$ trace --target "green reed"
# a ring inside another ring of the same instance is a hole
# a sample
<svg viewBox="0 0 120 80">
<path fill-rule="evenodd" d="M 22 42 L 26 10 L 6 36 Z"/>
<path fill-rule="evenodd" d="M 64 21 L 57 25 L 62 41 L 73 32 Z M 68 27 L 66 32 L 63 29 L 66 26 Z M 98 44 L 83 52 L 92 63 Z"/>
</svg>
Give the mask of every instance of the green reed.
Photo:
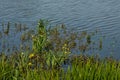
<svg viewBox="0 0 120 80">
<path fill-rule="evenodd" d="M 36 53 L 41 53 L 43 49 L 45 46 L 47 38 L 46 28 L 45 24 L 46 25 L 45 21 L 41 20 L 38 22 L 37 30 L 36 34 L 33 36 L 32 37 L 33 42 L 32 40 L 33 44 L 33 51 Z"/>
</svg>

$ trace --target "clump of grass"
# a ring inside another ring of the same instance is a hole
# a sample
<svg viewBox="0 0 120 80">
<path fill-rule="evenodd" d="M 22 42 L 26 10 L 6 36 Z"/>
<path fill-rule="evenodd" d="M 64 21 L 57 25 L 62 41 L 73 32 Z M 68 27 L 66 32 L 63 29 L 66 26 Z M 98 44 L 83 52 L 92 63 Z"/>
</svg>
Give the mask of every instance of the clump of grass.
<svg viewBox="0 0 120 80">
<path fill-rule="evenodd" d="M 32 37 L 33 47 L 32 47 L 34 52 L 37 53 L 41 53 L 45 46 L 47 41 L 47 37 L 46 26 L 45 27 L 46 23 L 42 20 L 41 19 L 38 23 L 37 30 L 36 34 L 33 36 Z"/>
<path fill-rule="evenodd" d="M 119 80 L 120 77 L 119 72 L 120 74 L 119 70 L 120 72 L 119 66 L 120 68 L 120 63 L 113 59 L 109 60 L 111 59 L 105 59 L 103 60 L 97 59 L 93 57 L 87 57 L 87 58 L 83 56 L 76 56 L 78 57 L 74 58 L 76 60 L 73 60 L 71 67 L 72 68 L 68 68 L 68 72 L 70 72 L 65 75 L 67 76 L 71 75 L 70 79 L 73 80 L 79 80 L 77 79 L 82 80 Z"/>
</svg>

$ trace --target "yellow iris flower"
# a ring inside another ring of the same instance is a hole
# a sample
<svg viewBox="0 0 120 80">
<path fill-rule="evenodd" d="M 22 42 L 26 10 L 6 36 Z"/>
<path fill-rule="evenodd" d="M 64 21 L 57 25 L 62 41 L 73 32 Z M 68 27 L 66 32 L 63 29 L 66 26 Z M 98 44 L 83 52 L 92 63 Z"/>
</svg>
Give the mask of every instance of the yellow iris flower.
<svg viewBox="0 0 120 80">
<path fill-rule="evenodd" d="M 29 55 L 29 58 L 33 58 L 35 55 L 33 53 Z"/>
</svg>

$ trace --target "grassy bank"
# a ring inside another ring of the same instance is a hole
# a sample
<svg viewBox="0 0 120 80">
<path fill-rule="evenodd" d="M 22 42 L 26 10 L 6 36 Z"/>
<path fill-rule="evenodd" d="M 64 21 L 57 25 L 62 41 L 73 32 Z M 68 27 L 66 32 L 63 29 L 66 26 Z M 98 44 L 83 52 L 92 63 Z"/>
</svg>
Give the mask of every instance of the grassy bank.
<svg viewBox="0 0 120 80">
<path fill-rule="evenodd" d="M 31 33 L 25 34 L 21 36 L 21 40 L 23 43 L 29 40 L 31 41 L 28 41 L 32 44 L 32 48 L 29 49 L 25 47 L 25 48 L 20 49 L 16 52 L 13 52 L 13 53 L 9 55 L 5 55 L 4 51 L 1 53 L 0 58 L 0 80 L 119 80 L 120 78 L 120 62 L 113 59 L 109 57 L 110 58 L 100 59 L 97 55 L 92 56 L 88 56 L 85 52 L 95 48 L 96 49 L 101 50 L 102 48 L 102 40 L 97 41 L 93 42 L 91 38 L 96 34 L 96 31 L 92 33 L 88 33 L 84 31 L 79 33 L 68 29 L 63 25 L 62 25 L 58 27 L 50 28 L 46 28 L 46 22 L 42 20 L 41 19 L 38 23 L 36 30 Z M 8 33 L 9 31 L 9 24 L 6 30 Z M 9 35 L 9 33 L 6 34 Z M 78 52 L 77 53 L 77 54 L 74 53 Z M 74 51 L 77 50 L 76 52 Z"/>
<path fill-rule="evenodd" d="M 4 54 L 0 56 L 0 79 L 3 80 L 119 80 L 120 78 L 120 62 L 118 62 L 110 58 L 102 60 L 99 60 L 99 58 L 89 57 L 88 57 L 84 55 L 75 56 L 69 61 L 69 65 L 67 61 L 63 61 L 62 66 L 59 62 L 57 62 L 56 58 L 55 60 L 53 59 L 50 61 L 47 60 L 47 59 L 43 61 L 40 57 L 44 58 L 39 54 L 33 55 L 34 54 L 26 55 L 26 53 L 19 53 L 21 54 L 12 55 L 8 57 L 4 55 Z M 64 67 L 66 64 L 67 66 L 66 68 Z"/>
</svg>

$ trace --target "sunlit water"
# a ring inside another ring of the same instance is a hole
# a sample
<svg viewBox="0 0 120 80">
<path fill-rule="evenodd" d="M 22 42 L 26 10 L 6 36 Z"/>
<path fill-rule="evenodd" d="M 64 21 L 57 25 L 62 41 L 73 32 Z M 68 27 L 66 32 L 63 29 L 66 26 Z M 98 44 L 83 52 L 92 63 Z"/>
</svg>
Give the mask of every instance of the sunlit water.
<svg viewBox="0 0 120 80">
<path fill-rule="evenodd" d="M 80 31 L 86 30 L 87 31 L 92 31 L 96 30 L 96 29 L 100 31 L 100 34 L 96 37 L 106 36 L 103 41 L 103 47 L 102 51 L 98 52 L 101 56 L 105 56 L 112 55 L 116 57 L 116 58 L 120 58 L 120 1 L 118 0 L 0 0 L 0 27 L 2 24 L 2 22 L 7 23 L 8 21 L 13 22 L 17 22 L 21 23 L 26 24 L 30 27 L 33 28 L 36 26 L 38 20 L 40 19 L 44 19 L 49 20 L 51 25 L 61 24 L 64 23 L 67 27 L 72 28 L 79 32 Z M 2 30 L 1 26 L 0 29 L 1 30 Z M 16 36 L 15 39 L 17 38 Z M 11 41 L 12 43 L 12 38 Z M 12 27 L 11 29 L 13 29 Z M 18 42 L 17 40 L 16 42 Z"/>
</svg>

